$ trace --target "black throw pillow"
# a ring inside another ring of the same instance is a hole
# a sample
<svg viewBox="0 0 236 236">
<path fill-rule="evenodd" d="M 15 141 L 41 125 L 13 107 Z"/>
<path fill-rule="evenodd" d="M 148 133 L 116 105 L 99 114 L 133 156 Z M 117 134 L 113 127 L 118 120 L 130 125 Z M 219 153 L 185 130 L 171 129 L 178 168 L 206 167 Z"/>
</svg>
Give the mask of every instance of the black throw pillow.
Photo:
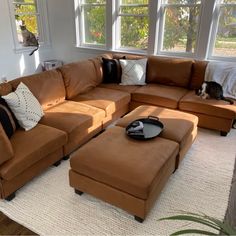
<svg viewBox="0 0 236 236">
<path fill-rule="evenodd" d="M 121 82 L 121 76 L 122 70 L 118 59 L 110 59 L 102 58 L 103 62 L 103 82 L 106 83 L 117 83 L 117 84 Z M 124 58 L 125 60 L 125 57 Z"/>
<path fill-rule="evenodd" d="M 5 100 L 1 97 L 0 98 L 0 122 L 4 130 L 8 137 L 9 138 L 13 135 L 15 131 L 18 126 L 17 120 L 16 119 L 14 115 L 8 106 Z"/>
</svg>

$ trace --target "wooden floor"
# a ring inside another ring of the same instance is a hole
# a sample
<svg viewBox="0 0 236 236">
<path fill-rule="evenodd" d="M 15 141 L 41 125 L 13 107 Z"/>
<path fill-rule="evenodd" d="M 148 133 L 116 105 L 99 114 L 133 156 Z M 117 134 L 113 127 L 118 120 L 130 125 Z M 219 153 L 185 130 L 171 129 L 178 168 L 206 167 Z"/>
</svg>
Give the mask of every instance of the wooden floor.
<svg viewBox="0 0 236 236">
<path fill-rule="evenodd" d="M 0 235 L 36 235 L 35 233 L 22 226 L 15 222 L 10 219 L 2 213 L 0 211 Z M 231 226 L 236 228 L 236 161 L 235 163 L 234 174 L 232 182 L 231 190 L 228 207 L 225 218 L 225 221 L 229 222 Z"/>
<path fill-rule="evenodd" d="M 36 234 L 28 229 L 13 221 L 6 216 L 2 213 L 0 211 L 0 235 L 36 235 Z"/>
</svg>

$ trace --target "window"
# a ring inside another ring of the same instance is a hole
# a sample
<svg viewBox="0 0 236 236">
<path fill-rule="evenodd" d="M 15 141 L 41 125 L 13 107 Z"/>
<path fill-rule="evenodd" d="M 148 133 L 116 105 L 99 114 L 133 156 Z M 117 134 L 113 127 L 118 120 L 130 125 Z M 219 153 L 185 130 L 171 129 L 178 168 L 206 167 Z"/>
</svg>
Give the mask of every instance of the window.
<svg viewBox="0 0 236 236">
<path fill-rule="evenodd" d="M 111 51 L 121 51 L 136 53 L 147 53 L 157 55 L 177 56 L 188 57 L 199 59 L 216 59 L 220 57 L 221 60 L 236 60 L 236 0 L 75 0 L 75 6 L 76 28 L 77 45 L 80 47 L 101 49 Z"/>
<path fill-rule="evenodd" d="M 236 1 L 234 0 L 222 0 L 218 2 L 218 3 L 215 10 L 217 15 L 215 25 L 215 31 L 213 34 L 213 40 L 211 41 L 215 42 L 212 44 L 213 48 L 212 52 L 212 56 L 229 57 L 236 57 Z"/>
<path fill-rule="evenodd" d="M 24 34 L 22 30 L 26 28 L 29 31 L 34 34 L 40 45 L 49 44 L 49 31 L 47 25 L 47 10 L 45 1 L 31 0 L 9 0 L 9 6 L 12 23 L 12 28 L 16 50 L 31 50 L 32 45 L 30 45 L 23 40 L 23 34 Z"/>
<path fill-rule="evenodd" d="M 78 4 L 80 13 L 80 44 L 85 46 L 94 45 L 92 46 L 104 47 L 106 43 L 106 36 L 105 32 L 106 28 L 106 0 L 79 0 Z"/>
<path fill-rule="evenodd" d="M 117 32 L 119 32 L 118 39 L 119 37 L 117 48 L 132 48 L 136 49 L 147 50 L 148 44 L 149 23 L 148 6 L 148 0 L 121 0 L 120 2 L 118 16 L 118 28 Z"/>
<path fill-rule="evenodd" d="M 195 51 L 196 42 L 199 23 L 200 7 L 201 1 L 197 0 L 164 0 L 161 7 L 162 17 L 160 21 L 161 23 L 161 39 L 160 50 L 163 51 L 181 52 L 194 53 Z"/>
</svg>

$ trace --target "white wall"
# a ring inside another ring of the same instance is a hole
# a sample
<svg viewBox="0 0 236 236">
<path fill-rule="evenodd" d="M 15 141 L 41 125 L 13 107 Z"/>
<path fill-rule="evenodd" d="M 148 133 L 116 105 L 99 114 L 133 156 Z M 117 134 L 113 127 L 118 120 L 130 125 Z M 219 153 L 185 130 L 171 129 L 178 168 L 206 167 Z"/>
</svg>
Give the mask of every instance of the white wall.
<svg viewBox="0 0 236 236">
<path fill-rule="evenodd" d="M 90 57 L 95 55 L 79 52 L 79 51 L 75 46 L 75 35 L 74 12 L 73 0 L 47 0 L 48 4 L 48 13 L 51 42 L 51 48 L 46 49 L 40 48 L 40 50 L 32 56 L 27 55 L 30 53 L 14 53 L 14 44 L 12 34 L 8 5 L 7 0 L 0 0 L 0 80 L 4 75 L 9 80 L 25 75 L 28 75 L 36 72 L 40 70 L 40 62 L 50 59 L 59 59 L 65 62 L 77 61 L 77 60 Z"/>
</svg>

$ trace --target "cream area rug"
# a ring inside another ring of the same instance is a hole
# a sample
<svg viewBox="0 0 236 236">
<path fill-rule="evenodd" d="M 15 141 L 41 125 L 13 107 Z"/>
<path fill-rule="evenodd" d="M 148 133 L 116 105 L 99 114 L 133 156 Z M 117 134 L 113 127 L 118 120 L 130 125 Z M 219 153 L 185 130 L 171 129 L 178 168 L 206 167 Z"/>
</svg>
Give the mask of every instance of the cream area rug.
<svg viewBox="0 0 236 236">
<path fill-rule="evenodd" d="M 227 137 L 221 137 L 218 132 L 200 129 L 196 140 L 178 169 L 170 178 L 150 213 L 142 224 L 135 221 L 132 216 L 124 211 L 97 199 L 87 194 L 80 196 L 75 194 L 73 189 L 69 185 L 68 175 L 69 165 L 69 161 L 65 161 L 58 168 L 52 167 L 19 190 L 15 199 L 10 202 L 3 200 L 0 201 L 0 210 L 12 219 L 41 235 L 141 235 L 168 235 L 183 227 L 179 222 L 157 222 L 159 218 L 171 215 L 181 210 L 204 213 L 208 215 L 223 219 L 226 211 L 233 172 L 236 152 L 236 130 L 232 130 Z"/>
</svg>

